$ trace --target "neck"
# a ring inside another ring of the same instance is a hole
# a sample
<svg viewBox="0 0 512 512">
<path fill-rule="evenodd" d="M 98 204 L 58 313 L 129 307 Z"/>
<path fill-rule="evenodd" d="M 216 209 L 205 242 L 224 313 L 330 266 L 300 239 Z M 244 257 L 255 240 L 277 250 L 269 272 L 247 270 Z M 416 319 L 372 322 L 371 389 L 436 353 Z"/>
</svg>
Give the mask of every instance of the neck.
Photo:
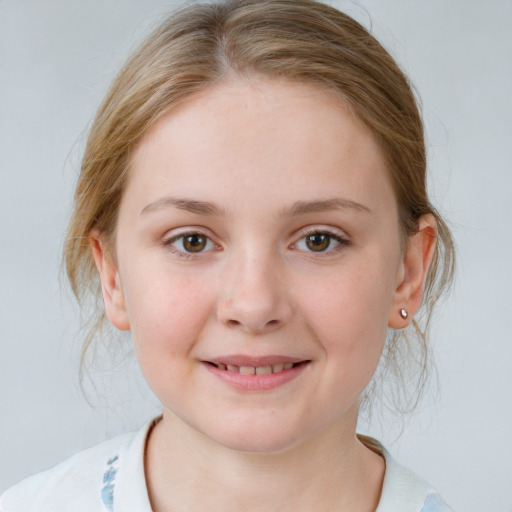
<svg viewBox="0 0 512 512">
<path fill-rule="evenodd" d="M 281 509 L 299 511 L 323 510 L 352 511 L 374 511 L 378 504 L 384 471 L 384 462 L 381 457 L 364 446 L 355 435 L 356 414 L 352 421 L 334 425 L 311 439 L 278 453 L 244 453 L 226 448 L 191 428 L 168 411 L 150 434 L 146 454 L 146 479 L 150 498 L 154 512 L 165 512 L 173 510 L 205 510 L 226 512 L 243 510 L 248 512 Z"/>
</svg>

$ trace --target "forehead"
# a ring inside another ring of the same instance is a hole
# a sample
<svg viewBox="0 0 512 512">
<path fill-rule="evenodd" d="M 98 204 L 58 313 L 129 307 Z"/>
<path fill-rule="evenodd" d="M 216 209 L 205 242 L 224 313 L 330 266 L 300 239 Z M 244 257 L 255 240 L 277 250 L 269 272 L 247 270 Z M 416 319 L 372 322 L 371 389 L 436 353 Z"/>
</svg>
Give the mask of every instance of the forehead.
<svg viewBox="0 0 512 512">
<path fill-rule="evenodd" d="M 201 199 L 217 201 L 230 200 L 236 187 L 240 198 L 249 199 L 263 195 L 280 201 L 295 200 L 306 193 L 312 198 L 333 195 L 335 185 L 337 194 L 350 194 L 353 201 L 364 202 L 370 192 L 377 203 L 386 191 L 392 194 L 382 153 L 366 126 L 355 117 L 337 95 L 323 87 L 275 80 L 237 80 L 219 84 L 202 91 L 163 115 L 151 128 L 134 152 L 128 189 L 135 187 L 155 200 L 166 192 L 179 191 L 181 195 L 201 195 Z"/>
</svg>

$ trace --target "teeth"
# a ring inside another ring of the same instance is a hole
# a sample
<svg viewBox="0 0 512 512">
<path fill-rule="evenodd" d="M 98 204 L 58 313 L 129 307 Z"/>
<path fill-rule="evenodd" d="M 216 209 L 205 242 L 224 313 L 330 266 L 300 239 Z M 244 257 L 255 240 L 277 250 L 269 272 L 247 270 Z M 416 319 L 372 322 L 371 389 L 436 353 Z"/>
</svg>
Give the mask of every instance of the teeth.
<svg viewBox="0 0 512 512">
<path fill-rule="evenodd" d="M 256 369 L 257 368 L 253 367 L 240 366 L 239 370 L 240 374 L 245 375 L 253 375 L 256 373 Z"/>
<path fill-rule="evenodd" d="M 221 363 L 215 363 L 216 367 L 222 370 L 226 370 L 230 372 L 239 373 L 245 375 L 262 375 L 281 372 L 281 371 L 289 369 L 293 367 L 293 363 L 282 363 L 278 364 L 259 367 L 241 366 L 231 365 L 230 364 L 226 365 Z"/>
<path fill-rule="evenodd" d="M 255 372 L 256 374 L 261 375 L 266 374 L 270 374 L 274 371 L 273 370 L 272 366 L 265 366 L 261 367 L 256 367 Z"/>
</svg>

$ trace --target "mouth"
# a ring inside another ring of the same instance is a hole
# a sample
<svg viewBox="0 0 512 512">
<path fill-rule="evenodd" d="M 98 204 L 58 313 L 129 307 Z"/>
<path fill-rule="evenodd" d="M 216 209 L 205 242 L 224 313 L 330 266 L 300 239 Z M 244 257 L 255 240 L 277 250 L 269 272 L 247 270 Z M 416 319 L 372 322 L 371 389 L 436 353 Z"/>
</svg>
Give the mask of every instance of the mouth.
<svg viewBox="0 0 512 512">
<path fill-rule="evenodd" d="M 294 363 L 291 362 L 272 364 L 273 365 L 255 366 L 238 365 L 206 361 L 206 363 L 224 371 L 246 375 L 264 375 L 280 373 L 284 371 L 289 370 L 298 366 L 307 364 L 310 361 L 302 361 Z"/>
<path fill-rule="evenodd" d="M 267 391 L 279 388 L 283 385 L 294 380 L 303 374 L 312 361 L 302 359 L 279 356 L 252 357 L 248 356 L 225 356 L 202 362 L 209 371 L 223 382 L 239 391 Z"/>
</svg>

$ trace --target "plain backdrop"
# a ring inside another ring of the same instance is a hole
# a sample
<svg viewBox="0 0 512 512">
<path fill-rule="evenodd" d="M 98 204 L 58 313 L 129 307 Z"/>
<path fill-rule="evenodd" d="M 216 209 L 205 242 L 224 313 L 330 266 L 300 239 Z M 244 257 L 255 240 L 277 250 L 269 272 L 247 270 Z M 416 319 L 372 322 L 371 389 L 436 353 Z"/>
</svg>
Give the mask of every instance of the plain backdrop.
<svg viewBox="0 0 512 512">
<path fill-rule="evenodd" d="M 78 311 L 71 298 L 60 269 L 61 249 L 86 130 L 108 85 L 130 51 L 175 4 L 161 0 L 0 0 L 0 461 L 0 490 L 114 434 L 137 428 L 159 409 L 130 358 L 119 364 L 107 375 L 95 374 L 96 392 L 89 392 L 90 407 L 77 384 L 81 336 Z M 512 333 L 512 0 L 363 0 L 354 2 L 330 2 L 354 16 L 371 29 L 408 72 L 421 95 L 427 131 L 433 201 L 448 218 L 458 244 L 458 272 L 454 292 L 438 311 L 432 337 L 439 367 L 439 395 L 428 397 L 396 441 L 396 430 L 376 423 L 364 428 L 382 440 L 400 461 L 430 481 L 456 510 L 468 512 L 510 512 L 512 508 Z"/>
</svg>

